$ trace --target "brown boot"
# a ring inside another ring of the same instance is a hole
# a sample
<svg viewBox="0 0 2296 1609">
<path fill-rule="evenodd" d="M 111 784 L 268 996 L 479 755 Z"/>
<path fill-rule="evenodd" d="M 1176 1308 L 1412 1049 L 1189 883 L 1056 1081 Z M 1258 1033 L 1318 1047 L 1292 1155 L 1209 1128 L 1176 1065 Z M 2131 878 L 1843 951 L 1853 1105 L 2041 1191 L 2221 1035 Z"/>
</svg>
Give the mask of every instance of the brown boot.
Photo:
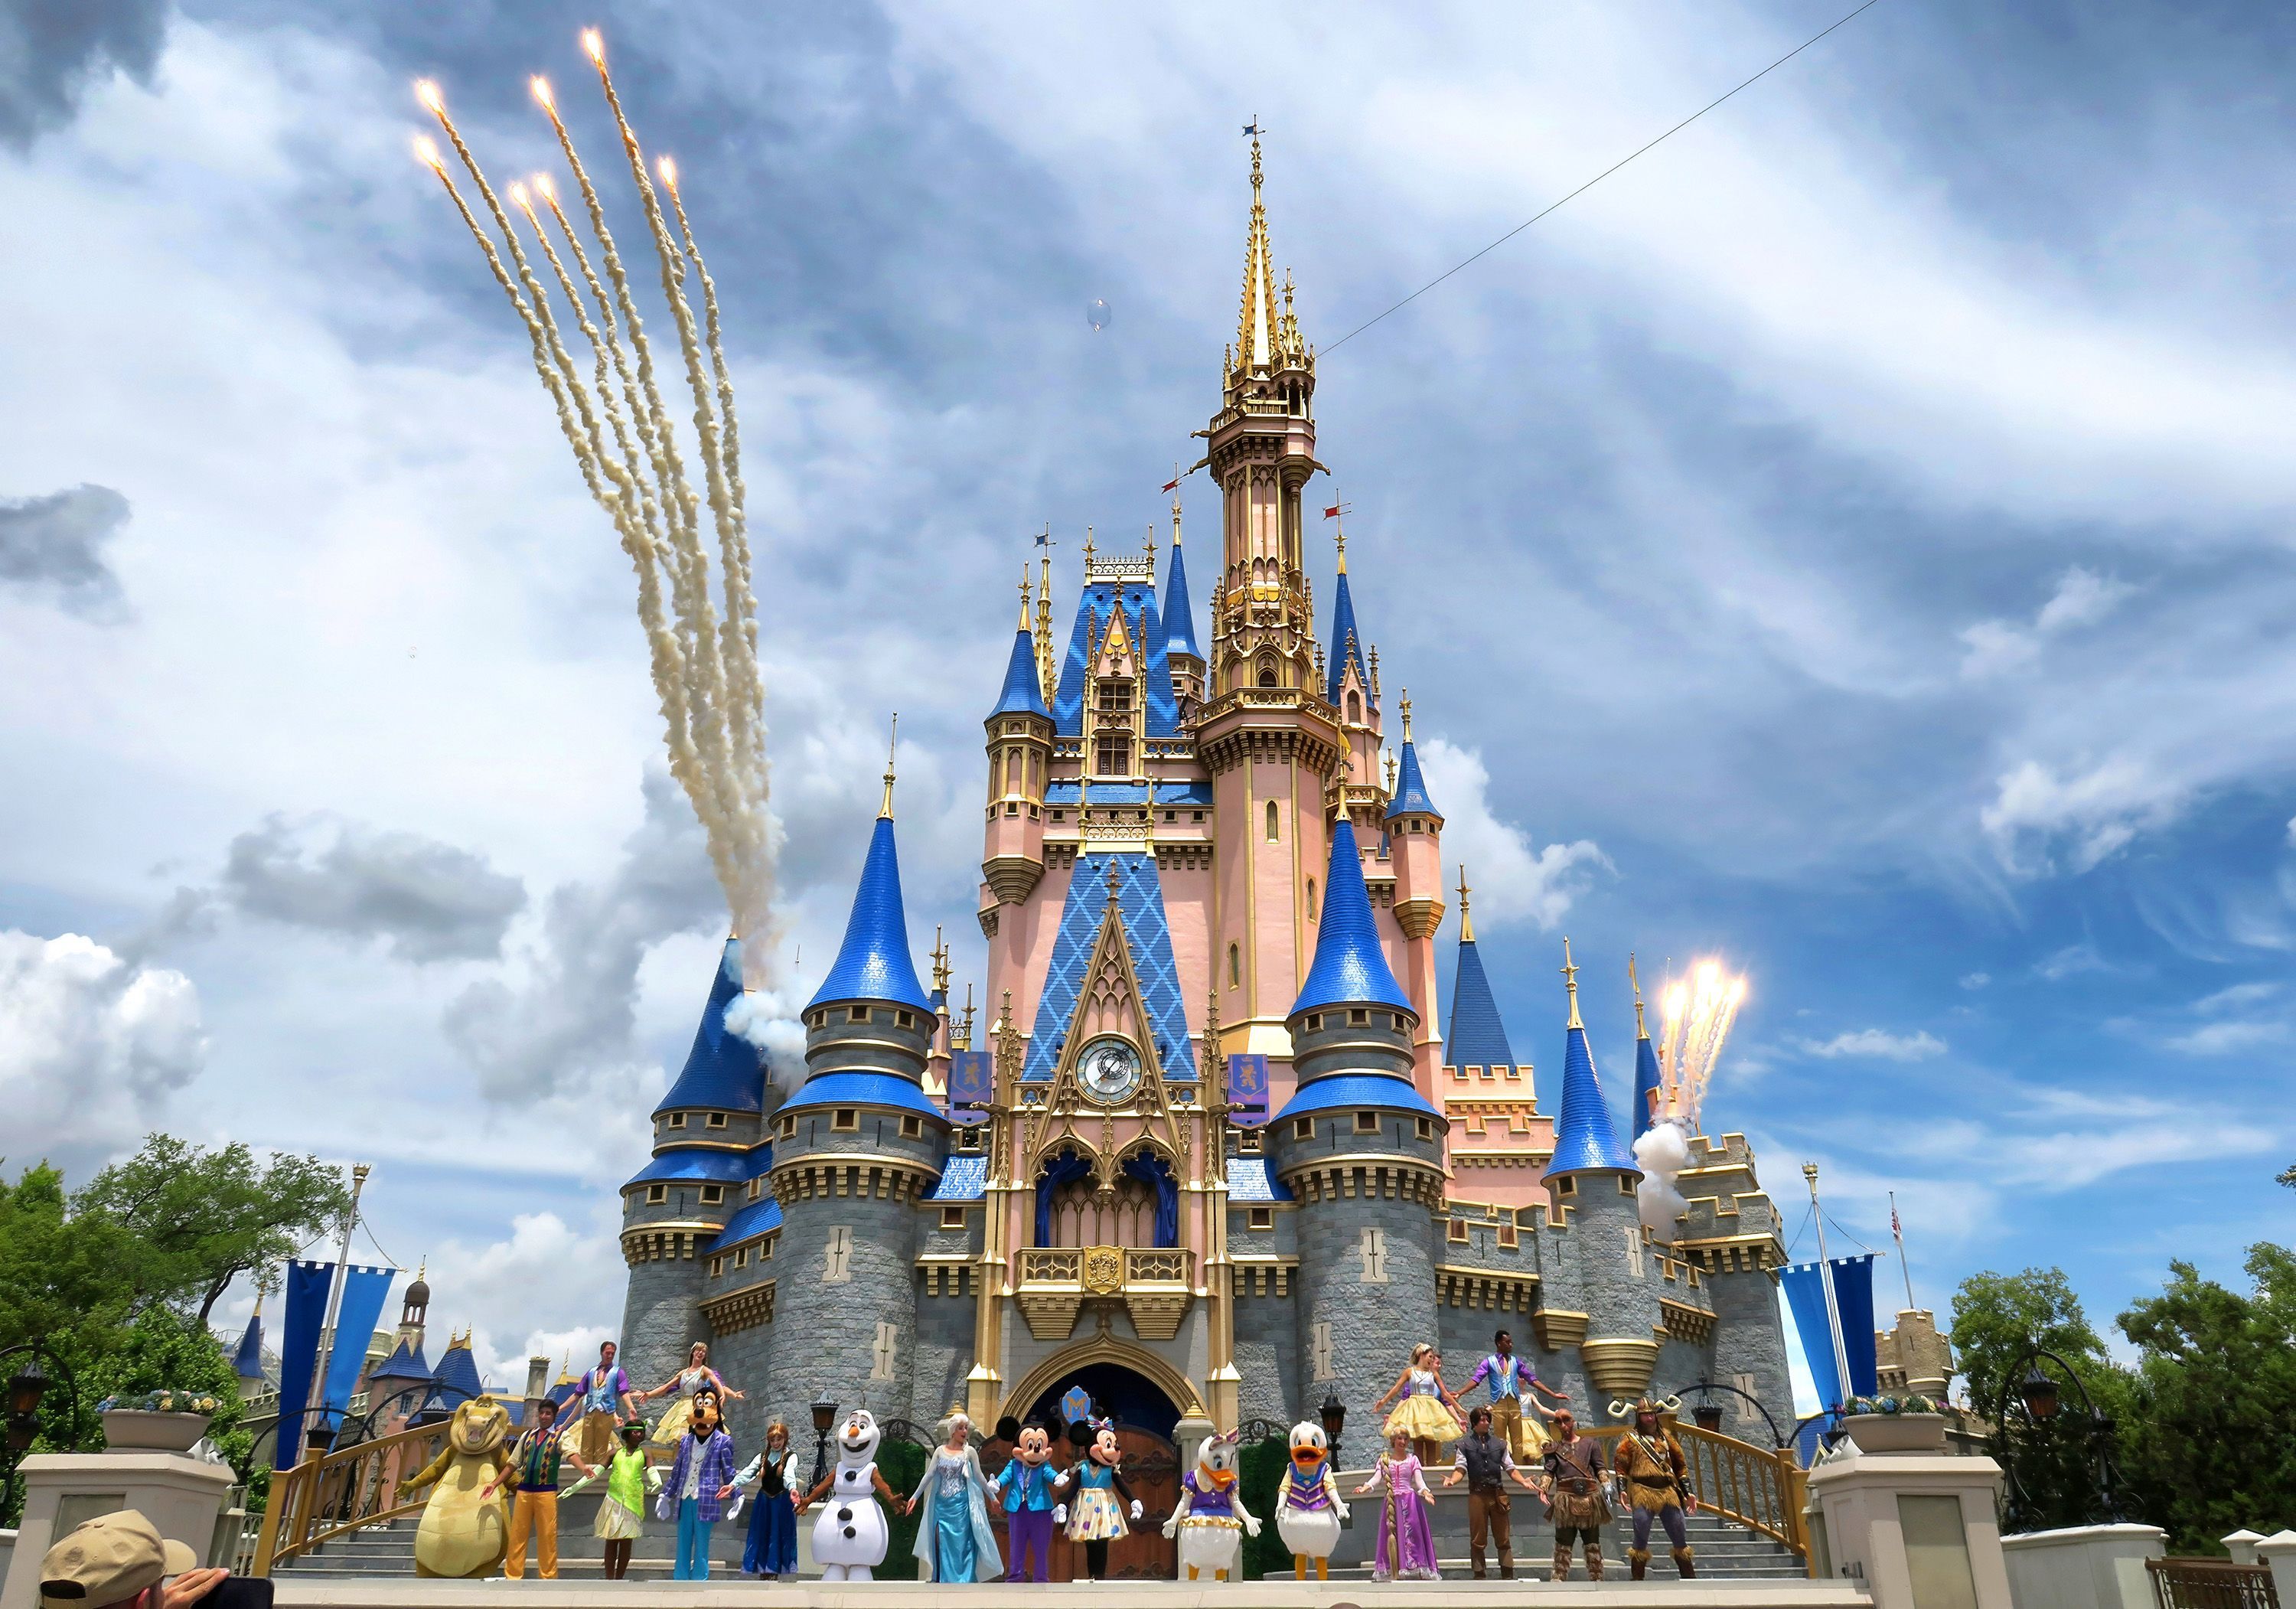
<svg viewBox="0 0 2296 1609">
<path fill-rule="evenodd" d="M 1590 1580 L 1600 1583 L 1604 1578 L 1604 1557 L 1598 1543 L 1587 1543 L 1584 1549 Z"/>
<path fill-rule="evenodd" d="M 1569 1579 L 1571 1563 L 1570 1550 L 1568 1545 L 1558 1543 L 1553 1553 L 1551 1580 L 1557 1583 L 1564 1582 Z M 1594 1579 L 1599 1579 L 1598 1572 Z"/>
<path fill-rule="evenodd" d="M 1649 1550 L 1644 1548 L 1629 1547 L 1628 1554 L 1630 1568 L 1630 1578 L 1637 1581 L 1644 1580 L 1651 1556 Z"/>
<path fill-rule="evenodd" d="M 1671 1552 L 1680 1577 L 1685 1580 L 1695 1579 L 1696 1572 L 1693 1563 L 1693 1548 L 1687 1545 L 1673 1548 Z"/>
</svg>

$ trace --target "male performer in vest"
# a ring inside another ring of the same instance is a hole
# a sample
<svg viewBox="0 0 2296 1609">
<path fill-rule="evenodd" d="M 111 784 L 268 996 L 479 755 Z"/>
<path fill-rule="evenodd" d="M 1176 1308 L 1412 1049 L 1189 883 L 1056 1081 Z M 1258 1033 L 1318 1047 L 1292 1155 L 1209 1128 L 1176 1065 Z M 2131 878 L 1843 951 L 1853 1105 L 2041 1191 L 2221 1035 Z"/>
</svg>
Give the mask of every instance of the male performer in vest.
<svg viewBox="0 0 2296 1609">
<path fill-rule="evenodd" d="M 1464 1389 L 1471 1392 L 1476 1384 L 1487 1381 L 1496 1428 L 1514 1457 L 1527 1461 L 1538 1456 L 1546 1439 L 1536 1420 L 1553 1416 L 1532 1392 L 1542 1392 L 1559 1405 L 1569 1402 L 1568 1397 L 1543 1385 L 1530 1364 L 1514 1355 L 1510 1331 L 1499 1329 L 1494 1336 L 1494 1351 L 1480 1361 Z"/>
<path fill-rule="evenodd" d="M 1604 1578 L 1602 1531 L 1613 1516 L 1604 1492 L 1603 1457 L 1601 1441 L 1577 1434 L 1574 1415 L 1566 1409 L 1556 1411 L 1552 1421 L 1553 1436 L 1542 1457 L 1549 1485 L 1546 1500 L 1554 1531 L 1552 1580 L 1562 1583 L 1569 1579 L 1573 1541 L 1583 1543 L 1589 1580 L 1598 1582 Z"/>
<path fill-rule="evenodd" d="M 1676 1437 L 1663 1423 L 1657 1404 L 1646 1396 L 1636 1404 L 1632 1428 L 1620 1440 L 1614 1465 L 1632 1507 L 1633 1545 L 1629 1551 L 1630 1574 L 1636 1580 L 1644 1579 L 1650 1556 L 1649 1534 L 1653 1515 L 1664 1526 L 1681 1579 L 1695 1578 L 1684 1515 L 1696 1513 L 1696 1499 L 1685 1482 L 1686 1462 Z"/>
<path fill-rule="evenodd" d="M 515 1581 L 523 1577 L 529 1537 L 534 1540 L 540 1579 L 555 1580 L 558 1572 L 557 1508 L 562 1451 L 568 1451 L 586 1478 L 596 1473 L 577 1450 L 566 1449 L 554 1425 L 556 1406 L 545 1399 L 535 1405 L 533 1424 L 513 1443 L 506 1475 L 515 1471 L 516 1487 L 508 1526 L 504 1566 L 505 1577 Z M 481 1490 L 481 1498 L 490 1498 L 497 1482 L 491 1481 Z"/>
<path fill-rule="evenodd" d="M 1486 1578 L 1486 1535 L 1495 1539 L 1502 1579 L 1513 1579 L 1513 1560 L 1511 1529 L 1511 1496 L 1504 1482 L 1510 1476 L 1528 1491 L 1538 1490 L 1517 1467 L 1505 1441 L 1493 1435 L 1493 1410 L 1480 1404 L 1470 1412 L 1470 1434 L 1458 1443 L 1454 1469 L 1442 1483 L 1447 1487 L 1467 1481 L 1472 1569 L 1474 1580 Z"/>
<path fill-rule="evenodd" d="M 617 1365 L 617 1343 L 609 1340 L 602 1343 L 597 1365 L 581 1378 L 577 1388 L 582 1416 L 577 1443 L 583 1459 L 592 1465 L 604 1465 L 613 1455 L 620 1424 L 640 1416 L 628 1375 Z"/>
</svg>

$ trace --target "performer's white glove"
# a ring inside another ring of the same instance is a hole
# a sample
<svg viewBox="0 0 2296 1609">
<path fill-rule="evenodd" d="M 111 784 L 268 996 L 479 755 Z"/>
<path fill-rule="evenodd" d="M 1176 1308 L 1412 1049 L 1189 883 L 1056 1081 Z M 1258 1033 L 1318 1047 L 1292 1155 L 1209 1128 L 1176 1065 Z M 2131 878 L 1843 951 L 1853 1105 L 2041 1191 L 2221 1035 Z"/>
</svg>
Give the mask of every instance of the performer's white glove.
<svg viewBox="0 0 2296 1609">
<path fill-rule="evenodd" d="M 1176 1507 L 1172 1515 L 1161 1528 L 1161 1533 L 1168 1539 L 1175 1538 L 1180 1523 L 1181 1511 Z M 1136 1506 L 1135 1518 L 1138 1517 Z"/>
<path fill-rule="evenodd" d="M 1246 1514 L 1242 1518 L 1247 1536 L 1256 1539 L 1261 1532 L 1261 1521 Z"/>
<path fill-rule="evenodd" d="M 1334 1510 L 1341 1523 L 1345 1523 L 1350 1517 L 1349 1506 L 1342 1500 L 1334 1496 L 1333 1502 Z"/>
<path fill-rule="evenodd" d="M 1066 1504 L 1056 1505 L 1053 1511 L 1053 1518 L 1055 1525 L 1063 1525 L 1067 1523 L 1068 1512 Z"/>
<path fill-rule="evenodd" d="M 1141 1520 L 1143 1514 L 1143 1506 L 1141 1501 L 1136 1498 L 1130 1503 L 1129 1518 L 1136 1522 Z"/>
<path fill-rule="evenodd" d="M 668 1496 L 665 1492 L 658 1500 L 656 1506 L 656 1516 L 658 1520 L 666 1522 L 671 1518 L 671 1505 Z"/>
</svg>

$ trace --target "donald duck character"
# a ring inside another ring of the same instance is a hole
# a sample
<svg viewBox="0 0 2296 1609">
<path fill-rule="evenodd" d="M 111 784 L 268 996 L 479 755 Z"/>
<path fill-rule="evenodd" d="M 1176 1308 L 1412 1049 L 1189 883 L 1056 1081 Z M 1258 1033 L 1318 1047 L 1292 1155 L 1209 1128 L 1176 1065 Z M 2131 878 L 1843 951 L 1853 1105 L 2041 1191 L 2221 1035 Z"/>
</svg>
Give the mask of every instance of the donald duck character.
<svg viewBox="0 0 2296 1609">
<path fill-rule="evenodd" d="M 1178 1537 L 1178 1562 L 1186 1568 L 1188 1580 L 1198 1580 L 1201 1572 L 1210 1572 L 1217 1580 L 1230 1580 L 1239 1562 L 1242 1535 L 1259 1536 L 1262 1524 L 1244 1508 L 1237 1485 L 1238 1432 L 1231 1432 L 1206 1439 L 1201 1445 L 1196 1465 L 1184 1479 L 1178 1501 L 1161 1531 L 1168 1539 Z"/>
<path fill-rule="evenodd" d="M 1340 1541 L 1342 1523 L 1350 1515 L 1329 1464 L 1328 1437 L 1319 1424 L 1303 1421 L 1292 1428 L 1289 1439 L 1290 1458 L 1280 1483 L 1276 1516 L 1279 1536 L 1294 1556 L 1295 1579 L 1305 1580 L 1308 1560 L 1313 1559 L 1318 1580 L 1328 1580 L 1328 1560 Z"/>
</svg>

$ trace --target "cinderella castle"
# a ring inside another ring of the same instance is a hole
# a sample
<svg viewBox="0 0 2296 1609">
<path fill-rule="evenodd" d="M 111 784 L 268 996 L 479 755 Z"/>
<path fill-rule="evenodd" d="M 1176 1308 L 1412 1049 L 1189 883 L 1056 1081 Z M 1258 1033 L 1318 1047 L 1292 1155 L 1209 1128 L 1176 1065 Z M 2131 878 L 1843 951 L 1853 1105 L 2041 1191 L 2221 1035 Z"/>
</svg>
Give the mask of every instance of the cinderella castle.
<svg viewBox="0 0 2296 1609">
<path fill-rule="evenodd" d="M 1118 1418 L 1183 1437 L 1256 1418 L 1292 1421 L 1337 1396 L 1357 1449 L 1414 1342 L 1438 1344 L 1456 1388 L 1505 1326 L 1546 1382 L 1598 1416 L 1613 1399 L 1715 1383 L 1731 1432 L 1794 1417 L 1776 1291 L 1781 1227 L 1742 1136 L 1693 1137 L 1682 1217 L 1654 1233 L 1637 1211 L 1638 1170 L 1604 1089 L 1566 955 L 1559 1063 L 1540 1074 L 1501 1020 L 1479 955 L 1462 877 L 1447 1030 L 1440 997 L 1444 817 L 1414 751 L 1407 694 L 1390 710 L 1341 552 L 1322 631 L 1303 564 L 1302 488 L 1316 472 L 1316 358 L 1274 276 L 1257 139 L 1241 314 L 1203 462 L 1223 498 L 1218 560 L 1201 638 L 1175 507 L 1168 563 L 1085 549 L 1081 591 L 1063 642 L 1055 637 L 1049 558 L 987 710 L 981 898 L 988 1021 L 952 1013 L 945 951 L 921 980 L 904 913 L 890 772 L 840 953 L 806 1012 L 804 1081 L 784 1099 L 723 1017 L 741 991 L 738 946 L 729 942 L 688 1060 L 653 1113 L 653 1157 L 624 1187 L 625 1362 L 646 1383 L 668 1377 L 697 1339 L 747 1400 L 728 1405 L 738 1440 L 755 1447 L 769 1416 L 802 1429 L 817 1397 L 928 1424 L 958 1403 L 981 1425 L 1051 1410 L 1077 1387 Z M 1635 1009 L 1637 1085 L 1658 1071 Z"/>
</svg>

